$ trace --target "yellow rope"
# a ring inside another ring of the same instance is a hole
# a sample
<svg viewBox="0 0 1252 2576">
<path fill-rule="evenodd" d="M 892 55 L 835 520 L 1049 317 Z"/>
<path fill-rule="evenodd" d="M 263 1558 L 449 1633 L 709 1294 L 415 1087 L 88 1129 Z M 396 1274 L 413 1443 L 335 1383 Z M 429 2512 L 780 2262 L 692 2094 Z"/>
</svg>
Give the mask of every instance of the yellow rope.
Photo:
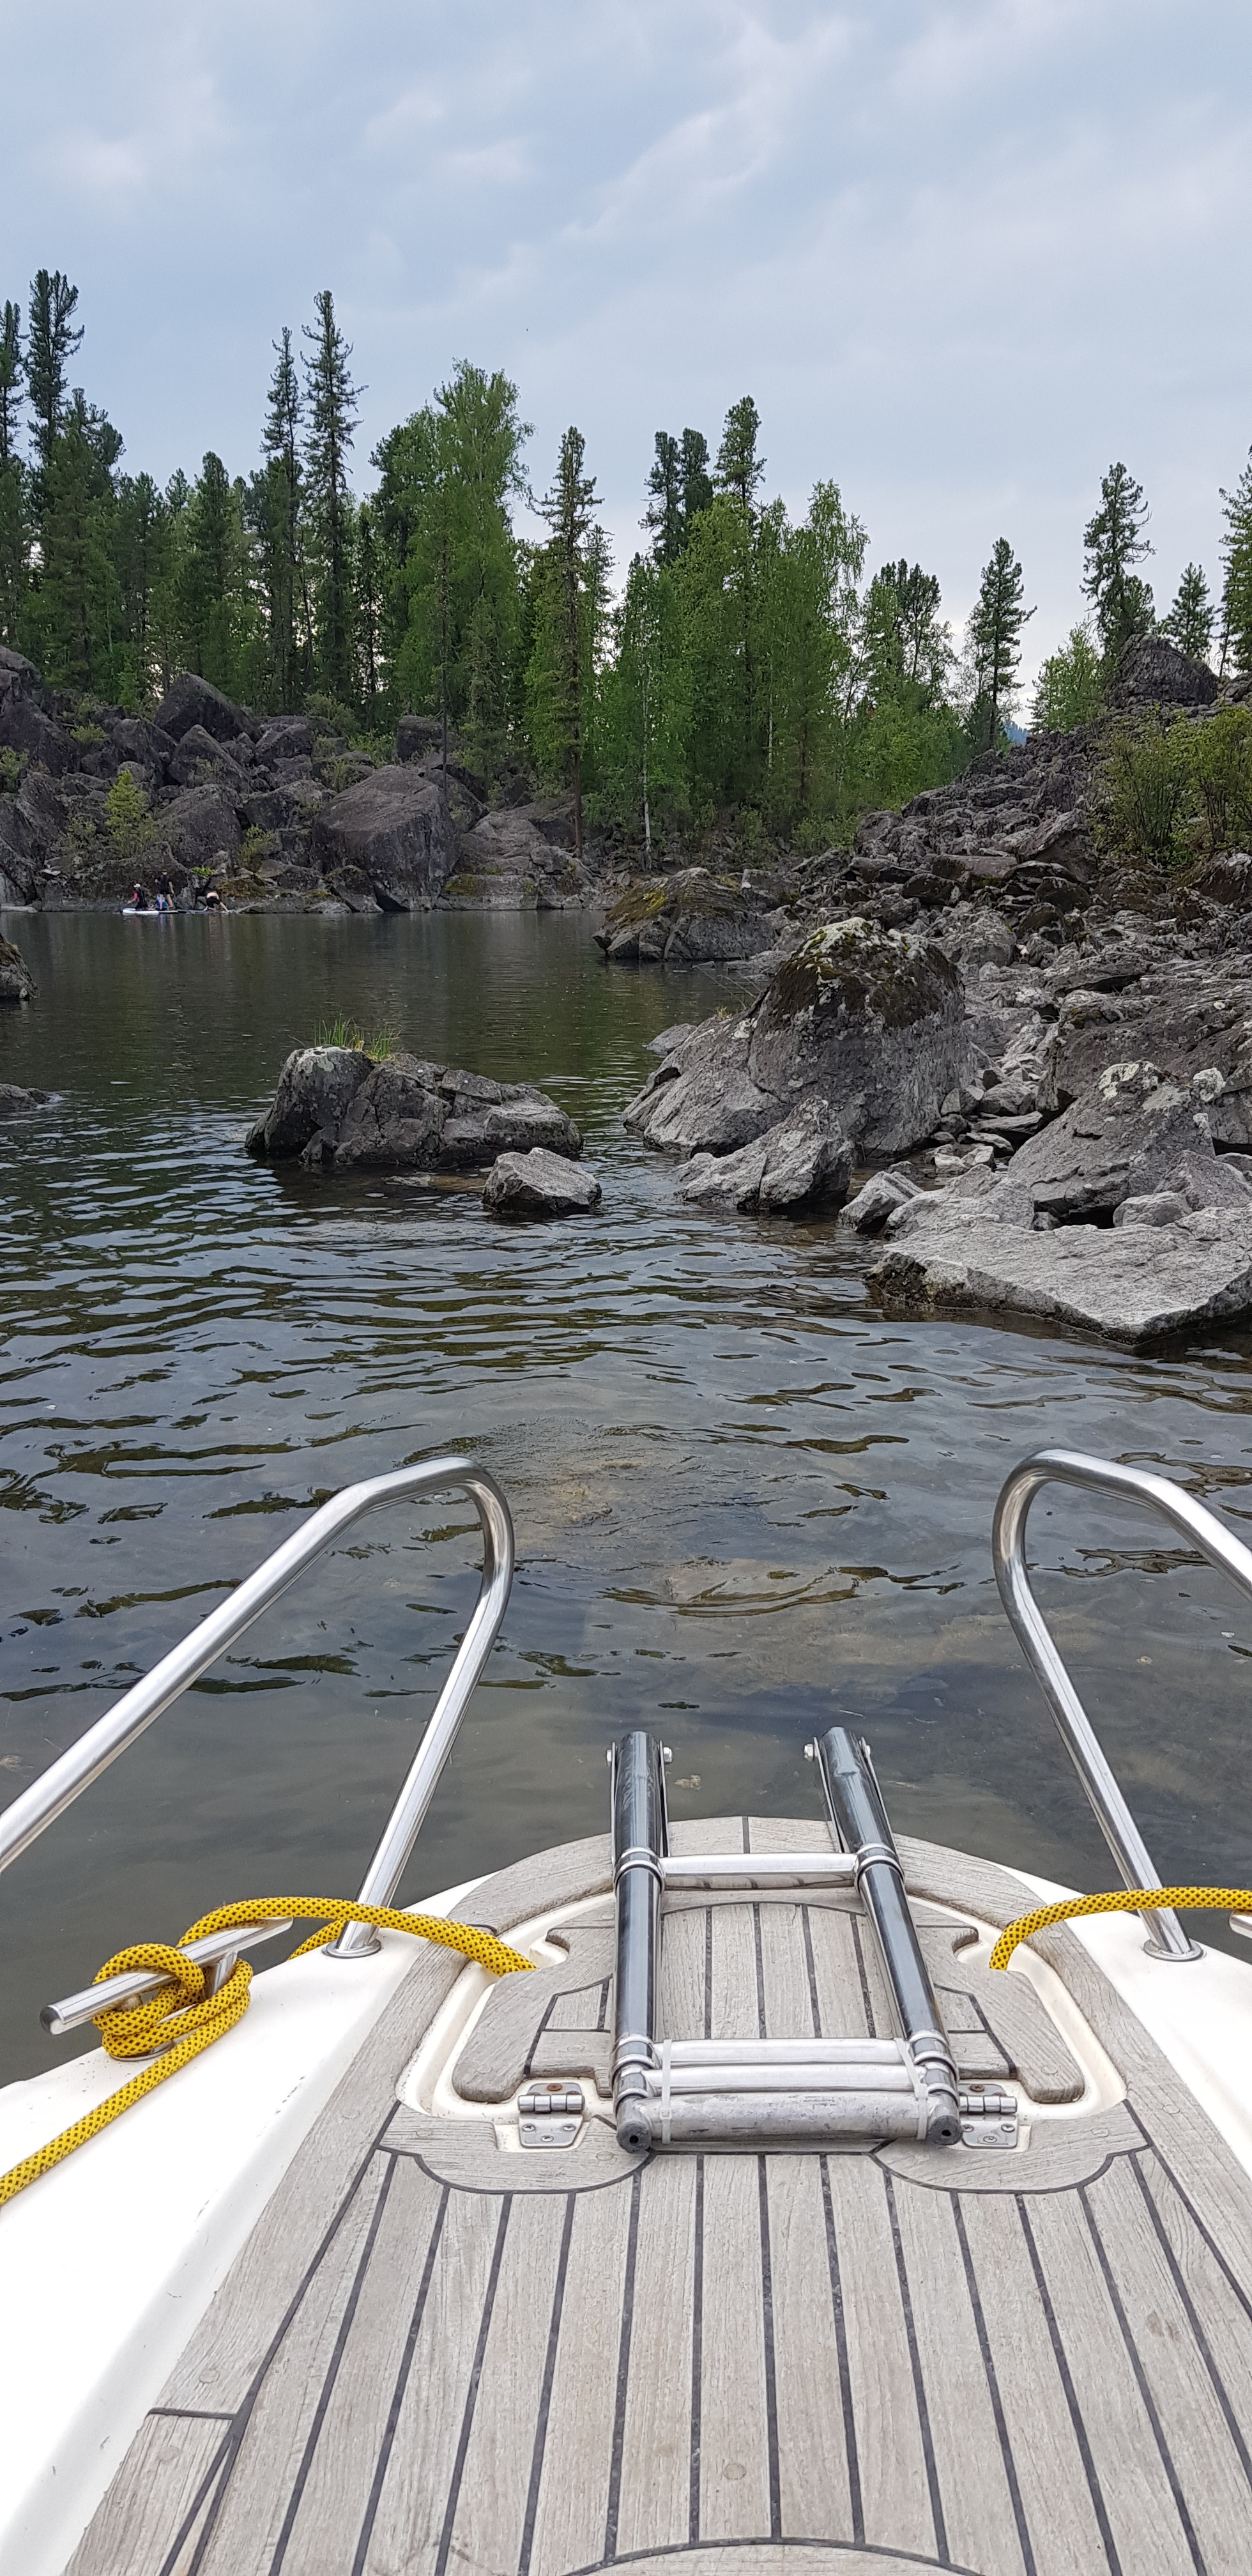
<svg viewBox="0 0 1252 2576">
<path fill-rule="evenodd" d="M 487 1931 L 443 1918 L 329 1899 L 269 1898 L 223 1906 L 201 1918 L 186 1931 L 179 1946 L 144 1942 L 121 1950 L 101 1966 L 93 1983 L 136 1970 L 163 1970 L 169 1982 L 137 2004 L 107 2009 L 95 2017 L 106 2052 L 117 2060 L 165 2053 L 61 2134 L 0 2177 L 0 2207 L 199 2054 L 241 2019 L 247 2008 L 253 1969 L 241 1958 L 218 1993 L 206 1995 L 204 1970 L 185 1956 L 186 1945 L 215 1932 L 268 1920 L 321 1919 L 324 1925 L 291 1955 L 298 1958 L 335 1940 L 350 1922 L 359 1922 L 428 1939 L 459 1952 L 498 1976 L 530 1969 L 534 1964 Z"/>
<path fill-rule="evenodd" d="M 998 1938 L 988 1964 L 995 1970 L 1006 1969 L 1015 1947 L 1041 1930 L 1068 1919 L 1105 1912 L 1200 1908 L 1234 1912 L 1252 1911 L 1252 1892 L 1236 1889 L 1185 1886 L 1148 1889 L 1131 1889 L 1071 1899 L 1034 1910 L 1010 1923 Z"/>
</svg>

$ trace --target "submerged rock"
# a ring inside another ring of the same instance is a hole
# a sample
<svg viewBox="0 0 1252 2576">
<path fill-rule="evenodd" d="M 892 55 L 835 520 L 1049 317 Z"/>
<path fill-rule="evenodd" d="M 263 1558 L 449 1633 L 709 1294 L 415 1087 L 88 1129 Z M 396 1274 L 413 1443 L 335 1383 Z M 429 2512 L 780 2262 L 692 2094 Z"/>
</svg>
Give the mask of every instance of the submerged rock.
<svg viewBox="0 0 1252 2576">
<path fill-rule="evenodd" d="M 626 1120 L 652 1144 L 683 1153 L 729 1153 L 761 1136 L 807 1098 L 817 1099 L 837 1121 L 850 1146 L 866 1155 L 894 1155 L 912 1147 L 933 1129 L 942 1100 L 964 1077 L 968 1061 L 963 981 L 955 967 L 936 946 L 852 916 L 816 931 L 776 970 L 753 1008 L 737 1021 L 720 1016 L 679 1035 L 672 1051 L 626 1111 Z"/>
<path fill-rule="evenodd" d="M 376 1061 L 360 1049 L 318 1047 L 294 1051 L 283 1067 L 274 1101 L 249 1131 L 245 1149 L 257 1159 L 302 1160 L 308 1168 L 455 1171 L 491 1165 L 502 1153 L 543 1147 L 574 1161 L 582 1154 L 582 1138 L 576 1126 L 550 1097 L 531 1085 L 500 1085 L 486 1077 L 398 1053 Z"/>
<path fill-rule="evenodd" d="M 496 1160 L 483 1187 L 482 1205 L 498 1216 L 530 1218 L 589 1212 L 601 1203 L 602 1190 L 594 1175 L 558 1153 L 536 1147 L 527 1152 L 503 1152 Z"/>
<path fill-rule="evenodd" d="M 33 1001 L 36 991 L 34 980 L 17 945 L 0 936 L 0 1004 L 18 1005 Z"/>
<path fill-rule="evenodd" d="M 0 1118 L 22 1115 L 47 1103 L 50 1095 L 41 1090 L 0 1082 Z"/>
</svg>

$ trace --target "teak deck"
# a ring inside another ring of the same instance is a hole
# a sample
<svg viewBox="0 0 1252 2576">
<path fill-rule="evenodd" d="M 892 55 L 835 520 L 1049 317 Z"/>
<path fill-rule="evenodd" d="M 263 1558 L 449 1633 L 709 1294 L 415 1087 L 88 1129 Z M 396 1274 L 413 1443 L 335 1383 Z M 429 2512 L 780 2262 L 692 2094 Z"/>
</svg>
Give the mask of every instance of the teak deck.
<svg viewBox="0 0 1252 2576">
<path fill-rule="evenodd" d="M 397 2104 L 397 2084 L 460 1969 L 445 1953 L 424 1952 L 296 2159 L 137 2437 L 70 2565 L 69 2576 L 562 2576 L 614 2567 L 697 2576 L 902 2576 L 921 2567 L 970 2576 L 1235 2576 L 1252 2565 L 1252 2192 L 1245 2176 L 1171 2069 L 1069 1933 L 1040 1942 L 1128 2088 L 1115 2108 L 1036 2124 L 1024 2153 L 891 2147 L 873 2154 L 673 2155 L 632 2162 L 594 2120 L 572 2150 L 505 2153 L 489 2119 L 433 2117 Z M 667 1915 L 663 2010 L 672 2034 L 854 2035 L 887 2031 L 886 2000 L 853 1899 L 685 1900 Z M 499 1986 L 457 2064 L 458 2087 L 479 2104 L 505 2098 L 527 2072 L 606 2073 L 610 1933 L 587 1917 L 572 1931 L 566 1965 Z M 1073 2101 L 1082 2079 L 1026 1980 L 962 1970 L 959 1928 L 919 1904 L 919 1919 L 962 2072 L 1019 2075 L 1037 2100 Z M 464 1910 L 502 1930 L 607 1886 L 607 1840 L 542 1854 L 478 1888 Z M 911 1895 L 1001 1924 L 1028 1901 L 1019 1882 L 963 1855 L 903 1840 Z M 828 1848 L 814 1825 L 741 1819 L 676 1832 L 680 1850 Z"/>
</svg>

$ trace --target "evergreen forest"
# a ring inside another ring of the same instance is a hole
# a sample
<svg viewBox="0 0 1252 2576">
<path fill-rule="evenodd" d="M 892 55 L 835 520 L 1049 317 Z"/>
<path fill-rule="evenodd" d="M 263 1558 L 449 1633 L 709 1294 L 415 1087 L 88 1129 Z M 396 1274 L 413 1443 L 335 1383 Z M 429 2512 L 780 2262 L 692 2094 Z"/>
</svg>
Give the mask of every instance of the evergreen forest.
<svg viewBox="0 0 1252 2576">
<path fill-rule="evenodd" d="M 1133 635 L 1153 631 L 1226 670 L 1252 669 L 1252 456 L 1223 501 L 1225 536 L 1219 594 L 1192 563 L 1162 618 L 1140 566 L 1150 551 L 1145 496 L 1124 463 L 1111 465 L 1083 537 L 1087 615 L 1043 666 L 1030 708 L 1019 703 L 1026 583 L 1010 540 L 995 538 L 958 648 L 933 574 L 902 556 L 868 572 L 869 535 L 833 480 L 818 481 L 800 518 L 769 492 L 760 413 L 749 395 L 732 405 L 719 432 L 660 430 L 641 469 L 641 546 L 626 566 L 615 567 L 583 434 L 570 426 L 544 480 L 533 481 L 516 385 L 467 362 L 373 449 L 368 498 L 353 488 L 360 389 L 329 290 L 316 295 L 311 322 L 278 336 L 253 471 L 235 476 L 214 452 L 161 488 L 147 471 L 129 472 L 120 431 L 72 380 L 84 332 L 75 285 L 43 269 L 0 317 L 0 638 L 82 702 L 144 712 L 184 668 L 262 713 L 320 707 L 366 747 L 384 748 L 403 712 L 432 717 L 491 791 L 518 776 L 574 793 L 577 811 L 651 849 L 731 818 L 746 847 L 759 837 L 811 850 L 848 839 L 861 810 L 897 806 L 1004 743 L 1013 718 L 1066 729 L 1097 715 L 1116 656 Z M 547 534 L 519 533 L 521 513 Z"/>
</svg>

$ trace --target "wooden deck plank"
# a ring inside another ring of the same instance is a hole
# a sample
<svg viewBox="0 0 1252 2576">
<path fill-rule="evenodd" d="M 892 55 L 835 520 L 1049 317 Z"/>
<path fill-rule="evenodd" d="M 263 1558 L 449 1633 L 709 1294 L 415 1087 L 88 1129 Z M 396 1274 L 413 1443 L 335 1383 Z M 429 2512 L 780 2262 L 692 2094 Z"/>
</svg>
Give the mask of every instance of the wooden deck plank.
<svg viewBox="0 0 1252 2576">
<path fill-rule="evenodd" d="M 376 2467 L 383 2453 L 389 2419 L 444 2209 L 445 2193 L 412 2159 L 400 2158 L 390 2174 L 386 2199 L 333 2372 L 324 2379 L 303 2449 L 291 2462 L 289 2495 L 283 2521 L 282 2564 L 291 2571 L 350 2569 L 369 2508 Z M 250 2459 L 241 2455 L 239 2507 L 247 2510 Z M 262 2424 L 257 2431 L 263 2445 L 268 2433 Z"/>
<path fill-rule="evenodd" d="M 768 2158 L 766 2168 L 769 2197 L 781 2525 L 790 2538 L 854 2539 L 859 2521 L 859 2481 L 848 2451 L 855 2448 L 850 2385 L 832 2278 L 827 2222 L 828 2179 L 824 2158 L 804 2155 Z"/>
<path fill-rule="evenodd" d="M 632 2250 L 632 2216 L 637 2230 L 639 2198 L 635 2180 L 577 2197 L 567 2259 L 563 2317 L 551 2383 L 549 2425 L 534 2505 L 528 2576 L 565 2576 L 568 2569 L 597 2564 L 603 2556 L 610 2509 L 624 2330 L 634 2335 L 633 2287 L 628 2301 L 628 2257 Z M 391 2568 L 380 2565 L 375 2576 L 391 2576 Z"/>
<path fill-rule="evenodd" d="M 875 2036 L 867 2007 L 867 1989 L 862 1975 L 856 1918 L 846 1911 L 812 1901 L 806 1908 L 817 1993 L 820 2035 L 830 2038 Z"/>
<path fill-rule="evenodd" d="M 1045 2308 L 1039 2296 L 1021 2296 L 1019 2285 L 1033 2277 L 1017 2198 L 1007 2195 L 961 2193 L 961 2216 L 1021 2501 L 1021 2509 L 1038 2576 L 1087 2576 L 1110 2565 Z"/>
<path fill-rule="evenodd" d="M 565 2192 L 516 2200 L 512 2209 L 483 2356 L 477 2402 L 466 2447 L 450 2537 L 448 2563 L 451 2568 L 518 2568 L 525 2560 L 531 2483 L 549 2437 L 562 2449 L 563 2427 L 542 2409 L 555 2310 L 558 2341 L 563 2324 L 571 2203 Z"/>
<path fill-rule="evenodd" d="M 967 2269 L 957 2194 L 913 2188 L 897 2180 L 894 2199 L 935 2461 L 935 2482 L 947 2554 L 959 2564 L 995 2572 L 993 2576 L 1027 2576 L 1017 2472 L 986 2337 L 984 2302 Z"/>
<path fill-rule="evenodd" d="M 1178 2510 L 1192 2528 L 1200 2557 L 1207 2567 L 1218 2565 L 1230 2534 L 1242 2523 L 1252 2531 L 1252 2497 L 1245 2442 L 1231 2437 L 1228 2395 L 1203 2342 L 1198 2347 L 1193 2316 L 1149 2217 L 1130 2159 L 1121 2158 L 1081 2193 L 1111 2296 L 1121 2312 L 1124 2331 L 1157 2422 L 1158 2439 L 1178 2489 Z"/>
<path fill-rule="evenodd" d="M 764 2028 L 760 1941 L 760 1919 L 764 1909 L 758 1904 L 710 1907 L 708 1918 L 711 1924 L 711 1988 L 709 2004 L 709 2035 L 715 2039 L 765 2036 Z"/>
<path fill-rule="evenodd" d="M 634 2283 L 636 2332 L 626 2394 L 616 2546 L 620 2555 L 669 2545 L 692 2526 L 692 2400 L 697 2198 L 703 2199 L 703 2159 L 684 2156 L 658 2159 L 648 2168 L 641 2200 Z"/>
<path fill-rule="evenodd" d="M 451 2192 L 448 2198 L 417 2332 L 405 2347 L 403 2376 L 394 2383 L 387 2423 L 389 2436 L 354 2544 L 359 2555 L 328 2563 L 324 2576 L 344 2576 L 359 2563 L 362 2576 L 393 2576 L 398 2567 L 428 2576 L 445 2568 L 467 2428 L 489 2294 L 494 2285 L 512 2210 L 506 2198 L 487 2194 Z"/>
<path fill-rule="evenodd" d="M 865 2540 L 878 2546 L 934 2554 L 936 2537 L 909 2335 L 903 2305 L 883 2173 L 872 2159 L 834 2154 L 827 2160 L 831 2186 L 833 2230 L 845 2304 L 852 2417 L 856 2430 Z"/>
<path fill-rule="evenodd" d="M 805 1929 L 809 1908 L 773 1900 L 756 1908 L 765 1999 L 765 2025 L 768 2036 L 792 2038 L 817 2036 L 817 1982 L 811 1961 L 811 1932 L 806 1945 Z"/>
<path fill-rule="evenodd" d="M 762 2265 L 762 2160 L 752 2155 L 704 2156 L 703 2260 L 700 2308 L 700 2435 L 699 2538 L 726 2541 L 778 2533 L 776 2423 L 771 2421 L 772 2333 L 767 2347 Z"/>
<path fill-rule="evenodd" d="M 708 1966 L 711 1909 L 701 1906 L 684 1906 L 666 1912 L 662 1945 L 658 2016 L 660 2037 L 696 2038 L 708 2035 L 710 1992 Z"/>
<path fill-rule="evenodd" d="M 1227 2396 L 1231 2412 L 1248 2454 L 1252 2457 L 1252 2292 L 1247 2279 L 1251 2248 L 1246 2235 L 1214 2244 L 1180 2194 L 1176 2181 L 1155 2151 L 1149 2151 L 1134 2160 L 1153 2232 L 1163 2241 L 1174 2268 L 1181 2297 L 1190 2304 L 1209 2361 Z"/>
<path fill-rule="evenodd" d="M 1118 2564 L 1124 2576 L 1151 2568 L 1153 2576 L 1197 2576 L 1197 2563 L 1188 2542 L 1128 2352 L 1099 2267 L 1088 2226 L 1073 2193 L 1033 2196 L 1025 2215 L 1034 2240 Z"/>
<path fill-rule="evenodd" d="M 188 2576 L 222 2472 L 232 2431 L 230 2420 L 197 2415 L 148 2415 L 108 2495 L 65 2569 L 69 2576 L 167 2576 Z"/>
</svg>

